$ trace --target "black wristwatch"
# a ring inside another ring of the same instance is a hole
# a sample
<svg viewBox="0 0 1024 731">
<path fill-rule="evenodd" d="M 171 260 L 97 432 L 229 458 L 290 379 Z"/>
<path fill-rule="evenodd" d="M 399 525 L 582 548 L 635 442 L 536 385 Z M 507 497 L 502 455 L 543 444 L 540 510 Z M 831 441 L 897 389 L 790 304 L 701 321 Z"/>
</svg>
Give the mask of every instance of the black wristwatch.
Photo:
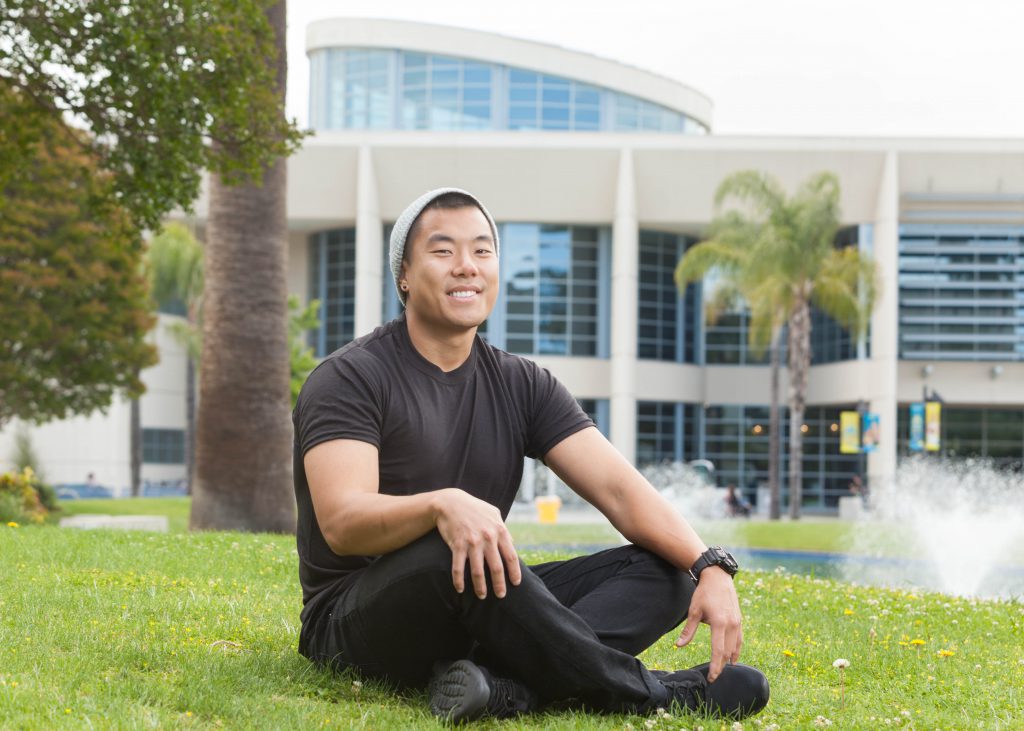
<svg viewBox="0 0 1024 731">
<path fill-rule="evenodd" d="M 697 584 L 701 572 L 706 568 L 713 565 L 718 566 L 731 576 L 736 574 L 739 568 L 737 563 L 734 557 L 720 546 L 712 546 L 708 550 L 701 554 L 691 567 L 689 571 L 691 577 Z"/>
</svg>

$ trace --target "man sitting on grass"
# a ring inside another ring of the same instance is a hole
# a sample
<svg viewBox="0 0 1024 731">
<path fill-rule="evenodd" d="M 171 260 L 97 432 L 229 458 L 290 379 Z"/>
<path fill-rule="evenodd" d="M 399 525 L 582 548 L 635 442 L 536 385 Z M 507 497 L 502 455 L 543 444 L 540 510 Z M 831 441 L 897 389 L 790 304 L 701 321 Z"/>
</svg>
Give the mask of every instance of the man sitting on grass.
<svg viewBox="0 0 1024 731">
<path fill-rule="evenodd" d="M 643 713 L 674 706 L 738 718 L 760 710 L 768 701 L 768 683 L 761 672 L 737 663 L 742 643 L 741 616 L 732 577 L 736 563 L 721 549 L 708 549 L 688 524 L 606 440 L 559 381 L 532 361 L 495 349 L 476 335 L 497 298 L 499 240 L 493 220 L 481 203 L 464 191 L 443 188 L 423 195 L 402 212 L 391 234 L 390 262 L 405 314 L 330 354 L 308 378 L 295 408 L 295 486 L 299 513 L 297 538 L 304 603 L 299 651 L 309 659 L 404 687 L 429 687 L 431 712 L 452 721 L 525 714 L 552 702 L 609 712 Z M 570 560 L 527 566 L 521 562 L 504 522 L 521 481 L 524 455 L 541 459 L 573 489 L 600 510 L 633 544 Z M 711 626 L 712 662 L 672 673 L 648 670 L 635 656 L 686 618 L 677 646 L 688 644 L 702 621 Z"/>
</svg>

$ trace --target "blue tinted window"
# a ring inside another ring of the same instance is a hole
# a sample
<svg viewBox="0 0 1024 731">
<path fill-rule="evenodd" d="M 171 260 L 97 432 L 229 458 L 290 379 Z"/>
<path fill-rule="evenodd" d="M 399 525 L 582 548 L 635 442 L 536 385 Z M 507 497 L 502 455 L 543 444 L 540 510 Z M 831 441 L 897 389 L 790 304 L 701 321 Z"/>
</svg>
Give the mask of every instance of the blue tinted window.
<svg viewBox="0 0 1024 731">
<path fill-rule="evenodd" d="M 1024 298 L 1024 279 L 1018 270 L 1024 261 L 1024 227 L 1015 225 L 901 224 L 900 229 L 899 256 L 899 346 L 901 359 L 989 361 L 1024 361 L 1024 331 L 1020 319 L 1024 313 L 1020 305 Z"/>
<path fill-rule="evenodd" d="M 352 340 L 354 331 L 355 273 L 355 228 L 347 228 L 327 231 L 311 235 L 309 241 L 309 300 L 318 299 L 321 303 L 319 313 L 320 327 L 312 333 L 311 344 L 317 357 L 323 357 Z"/>
<path fill-rule="evenodd" d="M 602 338 L 602 304 L 598 295 L 602 271 L 593 262 L 599 261 L 599 231 L 592 227 L 530 224 L 503 224 L 501 231 L 503 261 L 502 272 L 504 287 L 502 310 L 491 318 L 500 321 L 492 343 L 516 353 L 595 356 L 600 354 Z"/>
<path fill-rule="evenodd" d="M 677 234 L 641 230 L 639 246 L 638 329 L 637 353 L 639 358 L 679 362 L 696 362 L 699 339 L 700 304 L 698 284 L 688 286 L 684 296 L 680 296 L 674 280 L 675 268 L 685 249 L 693 241 Z"/>
</svg>

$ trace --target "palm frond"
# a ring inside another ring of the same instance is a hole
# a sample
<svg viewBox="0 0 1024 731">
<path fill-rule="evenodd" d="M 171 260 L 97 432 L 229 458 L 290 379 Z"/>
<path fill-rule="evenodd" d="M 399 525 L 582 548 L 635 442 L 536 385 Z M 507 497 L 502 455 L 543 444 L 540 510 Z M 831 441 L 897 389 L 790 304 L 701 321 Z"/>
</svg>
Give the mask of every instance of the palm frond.
<svg viewBox="0 0 1024 731">
<path fill-rule="evenodd" d="M 812 301 L 816 306 L 838 322 L 843 327 L 859 335 L 865 332 L 877 295 L 877 268 L 873 260 L 852 247 L 834 251 L 824 260 L 815 280 Z"/>
<path fill-rule="evenodd" d="M 186 321 L 179 320 L 171 322 L 167 322 L 165 326 L 168 332 L 174 340 L 184 347 L 189 357 L 193 362 L 198 363 L 200 359 L 202 348 L 202 332 L 198 325 Z"/>
<path fill-rule="evenodd" d="M 161 231 L 150 240 L 147 253 L 148 267 L 152 296 L 158 303 L 177 299 L 187 304 L 200 297 L 203 289 L 203 251 L 201 246 L 187 227 L 180 223 L 172 222 L 165 225 Z"/>
<path fill-rule="evenodd" d="M 681 292 L 687 284 L 701 280 L 710 269 L 718 269 L 728 271 L 742 266 L 746 255 L 741 247 L 729 242 L 716 239 L 712 239 L 696 244 L 688 249 L 678 263 L 674 275 L 674 279 Z"/>
<path fill-rule="evenodd" d="M 722 279 L 704 302 L 705 320 L 708 325 L 715 325 L 725 313 L 740 311 L 744 305 L 744 300 L 739 289 L 732 280 Z"/>
<path fill-rule="evenodd" d="M 785 192 L 775 179 L 762 171 L 747 170 L 734 173 L 725 178 L 717 189 L 714 201 L 716 207 L 720 208 L 727 199 L 732 198 L 751 207 L 753 211 L 769 219 L 785 218 Z"/>
</svg>

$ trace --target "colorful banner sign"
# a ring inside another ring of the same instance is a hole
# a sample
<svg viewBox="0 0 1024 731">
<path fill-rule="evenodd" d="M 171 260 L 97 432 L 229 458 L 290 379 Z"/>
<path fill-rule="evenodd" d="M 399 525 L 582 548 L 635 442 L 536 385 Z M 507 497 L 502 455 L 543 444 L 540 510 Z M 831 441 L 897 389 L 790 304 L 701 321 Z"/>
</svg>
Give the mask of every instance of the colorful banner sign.
<svg viewBox="0 0 1024 731">
<path fill-rule="evenodd" d="M 920 452 L 924 450 L 925 418 L 925 405 L 922 401 L 917 403 L 911 403 L 909 409 L 909 440 L 908 444 L 910 452 Z"/>
<path fill-rule="evenodd" d="M 855 454 L 860 452 L 860 415 L 855 411 L 842 411 L 840 414 L 840 452 L 843 454 Z"/>
<path fill-rule="evenodd" d="M 879 440 L 880 424 L 880 414 L 867 412 L 863 414 L 862 421 L 862 452 L 872 452 L 877 449 Z"/>
<path fill-rule="evenodd" d="M 930 401 L 925 403 L 925 449 L 928 451 L 939 451 L 941 447 L 941 403 L 936 401 Z"/>
</svg>

